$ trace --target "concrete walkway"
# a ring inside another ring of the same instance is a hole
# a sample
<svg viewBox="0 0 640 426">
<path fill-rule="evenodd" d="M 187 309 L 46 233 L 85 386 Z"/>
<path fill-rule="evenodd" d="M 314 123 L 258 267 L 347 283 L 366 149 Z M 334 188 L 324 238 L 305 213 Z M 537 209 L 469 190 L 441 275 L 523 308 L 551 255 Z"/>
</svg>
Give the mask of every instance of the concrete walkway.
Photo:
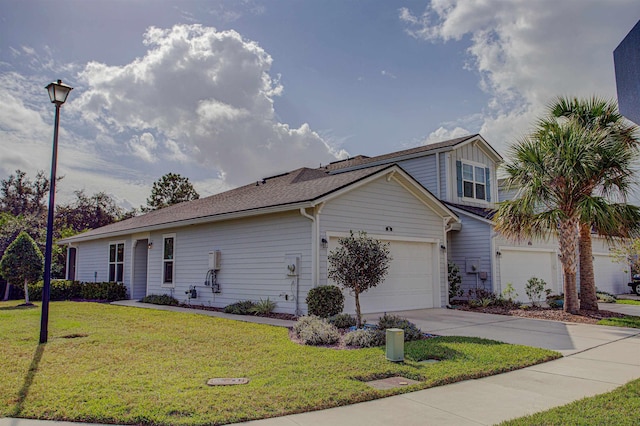
<svg viewBox="0 0 640 426">
<path fill-rule="evenodd" d="M 634 329 L 554 322 L 442 309 L 399 312 L 427 332 L 441 335 L 474 336 L 556 350 L 565 355 L 561 359 L 515 371 L 480 379 L 466 381 L 353 405 L 244 423 L 257 426 L 339 426 L 436 425 L 489 425 L 563 405 L 582 398 L 610 391 L 621 385 L 640 377 L 640 329 Z M 0 420 L 0 426 L 78 426 L 80 423 L 52 422 L 5 418 Z M 624 307 L 624 313 L 640 316 L 640 306 L 602 304 L 601 309 L 612 310 Z M 195 311 L 201 314 L 237 319 L 238 316 L 208 311 Z M 247 321 L 266 323 L 265 318 L 243 317 Z M 183 308 L 161 307 L 168 310 L 179 311 Z M 291 321 L 273 320 L 284 322 L 276 325 L 290 325 Z M 126 302 L 131 306 L 147 305 Z M 366 315 L 372 321 L 377 315 Z M 189 308 L 183 311 L 194 313 Z"/>
</svg>

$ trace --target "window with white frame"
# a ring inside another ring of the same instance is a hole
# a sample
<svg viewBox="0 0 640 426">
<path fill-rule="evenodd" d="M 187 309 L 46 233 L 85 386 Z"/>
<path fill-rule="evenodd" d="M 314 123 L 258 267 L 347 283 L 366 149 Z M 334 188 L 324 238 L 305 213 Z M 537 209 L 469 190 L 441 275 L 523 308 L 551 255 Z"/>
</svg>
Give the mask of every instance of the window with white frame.
<svg viewBox="0 0 640 426">
<path fill-rule="evenodd" d="M 478 200 L 489 200 L 487 190 L 488 169 L 483 166 L 482 167 L 477 165 L 464 162 L 461 162 L 461 196 Z"/>
<path fill-rule="evenodd" d="M 163 285 L 169 287 L 174 285 L 175 265 L 175 234 L 163 235 L 163 264 L 162 281 Z"/>
<path fill-rule="evenodd" d="M 124 242 L 118 242 L 114 243 L 109 243 L 109 263 L 108 282 L 123 282 L 124 270 Z"/>
</svg>

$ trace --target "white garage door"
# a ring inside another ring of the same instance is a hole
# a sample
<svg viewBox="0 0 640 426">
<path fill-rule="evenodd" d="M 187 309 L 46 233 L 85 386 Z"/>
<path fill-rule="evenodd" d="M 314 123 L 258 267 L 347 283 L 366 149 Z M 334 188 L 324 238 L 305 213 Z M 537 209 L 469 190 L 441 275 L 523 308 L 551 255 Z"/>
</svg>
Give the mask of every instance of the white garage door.
<svg viewBox="0 0 640 426">
<path fill-rule="evenodd" d="M 360 297 L 361 313 L 372 313 L 429 308 L 434 307 L 434 248 L 435 244 L 422 242 L 388 241 L 390 245 L 390 252 L 393 258 L 388 274 L 384 282 L 362 294 Z M 345 292 L 345 312 L 350 313 L 355 312 L 355 300 L 353 296 Z M 332 237 L 329 241 L 329 251 L 335 249 L 338 245 L 338 238 Z"/>
<path fill-rule="evenodd" d="M 551 250 L 528 249 L 509 247 L 500 247 L 499 250 L 501 254 L 499 258 L 500 277 L 501 287 L 503 291 L 510 282 L 515 290 L 518 295 L 516 299 L 524 303 L 530 302 L 525 290 L 527 282 L 531 277 L 536 277 L 544 280 L 547 284 L 547 288 L 551 288 L 554 294 L 559 294 L 561 291 L 558 284 L 558 260 L 556 252 Z M 542 297 L 544 299 L 544 293 Z"/>
<path fill-rule="evenodd" d="M 614 294 L 619 294 L 628 293 L 630 288 L 627 284 L 630 280 L 630 276 L 628 272 L 624 272 L 626 265 L 620 263 L 614 262 L 612 257 L 605 253 L 593 253 L 594 263 L 593 261 L 595 280 L 596 286 L 598 290 Z"/>
</svg>

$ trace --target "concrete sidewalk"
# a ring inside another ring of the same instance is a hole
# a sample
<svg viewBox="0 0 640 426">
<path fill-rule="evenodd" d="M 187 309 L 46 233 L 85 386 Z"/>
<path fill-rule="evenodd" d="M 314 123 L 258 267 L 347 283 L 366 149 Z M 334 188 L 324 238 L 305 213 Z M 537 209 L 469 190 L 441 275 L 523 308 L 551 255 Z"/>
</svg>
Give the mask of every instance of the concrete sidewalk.
<svg viewBox="0 0 640 426">
<path fill-rule="evenodd" d="M 244 423 L 259 426 L 328 426 L 347 425 L 351 426 L 424 425 L 489 425 L 563 405 L 582 398 L 610 391 L 623 384 L 640 377 L 640 329 L 634 329 L 556 322 L 442 309 L 398 312 L 421 327 L 423 331 L 441 335 L 472 336 L 556 350 L 565 355 L 561 359 L 515 371 L 480 379 L 466 381 L 353 405 Z M 5 418 L 0 420 L 0 426 L 77 426 L 81 423 L 51 422 Z M 265 318 L 232 316 L 215 312 L 186 310 L 187 312 L 267 323 Z M 640 306 L 616 305 L 625 309 L 625 313 L 640 316 Z M 601 309 L 613 310 L 609 304 L 601 305 Z M 162 307 L 164 309 L 176 311 L 182 308 Z M 377 315 L 366 315 L 372 321 Z M 289 321 L 283 321 L 282 325 L 293 324 Z"/>
</svg>

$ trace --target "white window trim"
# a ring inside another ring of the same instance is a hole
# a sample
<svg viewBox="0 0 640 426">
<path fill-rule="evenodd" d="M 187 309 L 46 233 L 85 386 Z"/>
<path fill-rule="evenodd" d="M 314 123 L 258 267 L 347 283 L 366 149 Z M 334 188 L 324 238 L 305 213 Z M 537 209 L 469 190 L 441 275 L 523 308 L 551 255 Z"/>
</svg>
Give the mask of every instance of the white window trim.
<svg viewBox="0 0 640 426">
<path fill-rule="evenodd" d="M 161 257 L 161 264 L 160 283 L 162 288 L 175 288 L 176 272 L 176 233 L 172 233 L 168 234 L 162 234 Z M 165 240 L 169 238 L 173 238 L 173 259 L 170 260 L 173 264 L 172 273 L 173 271 L 172 283 L 167 283 L 163 280 L 165 279 L 164 275 L 165 263 L 164 252 Z"/>
<path fill-rule="evenodd" d="M 108 243 L 107 254 L 107 280 L 109 283 L 109 270 L 112 263 L 110 260 L 110 249 L 111 245 L 116 245 L 116 262 L 113 263 L 116 265 L 115 274 L 115 278 L 117 278 L 117 264 L 122 263 L 123 270 L 122 277 L 122 281 L 116 281 L 113 282 L 124 283 L 125 271 L 124 272 L 125 267 L 126 253 L 126 244 L 125 240 L 120 240 L 118 241 L 111 241 Z M 123 244 L 123 258 L 121 262 L 117 262 L 117 245 Z M 77 257 L 77 251 L 76 254 Z"/>
<path fill-rule="evenodd" d="M 475 202 L 479 202 L 489 204 L 486 199 L 487 193 L 487 188 L 486 175 L 485 169 L 489 167 L 485 164 L 471 161 L 464 159 L 460 159 L 461 165 L 462 191 L 462 199 L 467 200 L 471 200 Z M 485 190 L 485 198 L 475 198 L 476 191 L 475 187 L 476 183 L 481 183 L 475 181 L 475 167 L 482 168 L 484 181 L 483 183 Z M 474 179 L 473 181 L 466 180 L 464 177 L 464 166 L 465 164 L 473 167 Z M 473 197 L 468 197 L 464 195 L 464 184 L 465 180 L 468 182 L 473 182 Z"/>
</svg>

